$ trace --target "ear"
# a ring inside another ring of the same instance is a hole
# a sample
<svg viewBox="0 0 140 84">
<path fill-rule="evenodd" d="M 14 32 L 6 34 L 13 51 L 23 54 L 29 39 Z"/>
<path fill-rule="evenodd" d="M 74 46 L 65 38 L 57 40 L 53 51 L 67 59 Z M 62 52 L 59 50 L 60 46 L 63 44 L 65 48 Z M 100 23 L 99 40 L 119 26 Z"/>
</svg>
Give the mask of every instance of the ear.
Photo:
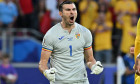
<svg viewBox="0 0 140 84">
<path fill-rule="evenodd" d="M 59 11 L 59 14 L 62 18 L 62 13 L 63 12 Z"/>
</svg>

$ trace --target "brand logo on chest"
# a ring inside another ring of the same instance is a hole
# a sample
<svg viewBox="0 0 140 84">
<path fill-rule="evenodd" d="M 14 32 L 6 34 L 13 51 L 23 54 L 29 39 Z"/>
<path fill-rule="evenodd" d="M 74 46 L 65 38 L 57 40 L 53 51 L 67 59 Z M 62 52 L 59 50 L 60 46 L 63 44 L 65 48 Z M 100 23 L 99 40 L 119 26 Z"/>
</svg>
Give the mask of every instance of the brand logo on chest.
<svg viewBox="0 0 140 84">
<path fill-rule="evenodd" d="M 67 37 L 68 41 L 72 41 L 73 39 L 73 37 L 69 37 L 68 39 Z"/>
<path fill-rule="evenodd" d="M 63 36 L 62 35 L 61 37 L 57 39 L 61 40 L 65 37 Z"/>
</svg>

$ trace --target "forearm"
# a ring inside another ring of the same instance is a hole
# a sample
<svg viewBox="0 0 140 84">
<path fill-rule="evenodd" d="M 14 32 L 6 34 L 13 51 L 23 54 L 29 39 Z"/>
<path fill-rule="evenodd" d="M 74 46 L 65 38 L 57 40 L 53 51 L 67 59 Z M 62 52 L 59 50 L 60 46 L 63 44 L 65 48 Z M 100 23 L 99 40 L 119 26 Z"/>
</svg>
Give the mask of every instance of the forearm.
<svg viewBox="0 0 140 84">
<path fill-rule="evenodd" d="M 46 63 L 41 61 L 39 63 L 39 69 L 42 74 L 46 69 L 48 69 L 48 67 Z"/>
<path fill-rule="evenodd" d="M 135 71 L 133 70 L 131 70 L 127 67 L 125 74 L 126 75 L 130 75 L 135 73 Z"/>
<path fill-rule="evenodd" d="M 46 69 L 48 69 L 47 63 L 48 63 L 49 58 L 51 54 L 51 52 L 46 51 L 42 50 L 41 54 L 41 58 L 39 64 L 39 69 L 42 74 Z"/>
<path fill-rule="evenodd" d="M 92 48 L 91 49 L 85 50 L 85 58 L 87 66 L 91 69 L 92 65 L 93 65 L 97 62 L 96 61 L 94 58 Z"/>
</svg>

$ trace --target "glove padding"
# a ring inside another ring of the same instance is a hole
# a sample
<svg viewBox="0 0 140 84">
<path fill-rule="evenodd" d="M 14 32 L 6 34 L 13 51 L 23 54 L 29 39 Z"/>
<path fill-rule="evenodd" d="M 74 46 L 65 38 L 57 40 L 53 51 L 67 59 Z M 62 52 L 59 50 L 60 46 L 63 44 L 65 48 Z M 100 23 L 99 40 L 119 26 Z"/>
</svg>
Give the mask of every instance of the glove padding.
<svg viewBox="0 0 140 84">
<path fill-rule="evenodd" d="M 55 79 L 55 73 L 57 72 L 55 68 L 50 68 L 49 70 L 45 70 L 43 73 L 46 78 L 50 81 L 53 81 L 54 83 Z"/>
<path fill-rule="evenodd" d="M 92 71 L 91 74 L 99 74 L 103 71 L 103 67 L 100 61 L 97 61 L 96 64 L 92 65 L 91 70 Z"/>
</svg>

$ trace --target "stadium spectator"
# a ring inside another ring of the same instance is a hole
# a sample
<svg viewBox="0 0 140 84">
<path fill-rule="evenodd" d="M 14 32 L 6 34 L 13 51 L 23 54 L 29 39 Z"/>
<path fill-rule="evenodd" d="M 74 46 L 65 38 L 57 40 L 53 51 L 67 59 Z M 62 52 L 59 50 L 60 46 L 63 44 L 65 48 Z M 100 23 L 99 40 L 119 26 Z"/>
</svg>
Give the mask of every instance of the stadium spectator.
<svg viewBox="0 0 140 84">
<path fill-rule="evenodd" d="M 2 2 L 0 2 L 0 27 L 6 28 L 10 28 L 13 27 L 15 22 L 18 15 L 18 13 L 16 5 L 10 0 L 5 0 Z"/>
<path fill-rule="evenodd" d="M 41 31 L 44 35 L 51 27 L 51 25 L 52 21 L 50 16 L 50 12 L 47 8 L 46 10 L 45 4 L 45 0 L 39 0 L 39 5 L 38 3 L 37 11 L 36 11 L 38 15 L 39 22 L 40 26 L 39 24 L 40 29 L 40 33 Z"/>
<path fill-rule="evenodd" d="M 34 11 L 33 4 L 32 0 L 17 0 L 17 4 L 19 9 L 19 15 L 17 23 L 18 27 L 32 28 L 34 28 Z"/>
<path fill-rule="evenodd" d="M 136 14 L 137 12 L 138 11 L 136 2 L 132 0 L 120 0 L 119 2 L 118 0 L 115 6 L 115 12 L 117 16 L 117 18 L 118 18 L 123 15 L 123 17 L 121 18 L 124 22 L 125 23 L 131 23 L 131 19 L 130 19 L 132 14 Z M 122 27 L 119 23 L 118 21 L 116 24 L 116 27 L 119 29 L 123 28 Z M 123 7 L 122 5 L 123 3 Z"/>
<path fill-rule="evenodd" d="M 91 29 L 91 26 L 95 19 L 96 19 L 97 15 L 98 6 L 96 2 L 92 0 L 82 0 L 79 4 L 80 17 L 80 21 L 81 25 L 82 25 L 87 28 L 90 29 Z"/>
<path fill-rule="evenodd" d="M 106 21 L 111 21 L 112 19 L 111 13 L 108 8 L 107 4 L 104 2 L 100 3 L 99 2 L 99 7 L 98 12 L 104 12 L 105 13 Z"/>
<path fill-rule="evenodd" d="M 117 2 L 113 5 L 115 5 L 114 8 L 114 10 L 116 17 L 114 20 L 116 20 L 115 23 L 115 29 L 113 33 L 115 33 L 116 37 L 117 35 L 119 39 L 117 39 L 115 40 L 115 44 L 114 45 L 116 46 L 117 54 L 122 56 L 121 53 L 122 55 L 120 48 L 121 47 L 120 44 L 121 46 L 122 33 L 124 29 L 122 29 L 122 26 L 124 25 L 121 25 L 118 19 L 120 19 L 125 23 L 131 24 L 131 17 L 132 15 L 137 13 L 137 5 L 135 1 L 133 0 L 117 0 L 114 2 Z M 123 7 L 122 5 L 123 3 Z"/>
<path fill-rule="evenodd" d="M 101 12 L 100 11 L 99 16 L 97 20 L 95 24 L 94 22 L 92 25 L 92 31 L 94 34 L 94 43 L 95 57 L 96 59 L 106 63 L 111 63 L 112 57 L 112 43 L 111 39 L 112 33 L 112 29 L 113 25 L 111 21 L 106 21 L 105 13 L 103 12 Z"/>
<path fill-rule="evenodd" d="M 18 77 L 17 73 L 15 69 L 10 63 L 10 59 L 9 55 L 5 54 L 2 56 L 2 64 L 0 66 L 0 75 L 1 79 L 0 77 L 1 83 L 2 84 L 14 84 L 16 81 Z"/>
<path fill-rule="evenodd" d="M 57 0 L 59 1 L 55 0 L 46 0 L 46 10 L 47 8 L 50 12 L 51 10 L 51 16 L 52 22 L 52 26 L 61 21 L 61 17 L 59 15 L 58 4 L 62 2 L 64 0 Z"/>
<path fill-rule="evenodd" d="M 123 57 L 126 69 L 126 70 L 123 76 L 122 80 L 122 84 L 134 84 L 134 78 L 135 72 L 133 68 L 134 64 L 134 54 L 131 54 L 129 53 L 127 54 Z"/>
<path fill-rule="evenodd" d="M 119 19 L 120 24 L 121 24 L 123 32 L 122 30 L 122 34 L 121 47 L 121 56 L 123 56 L 129 52 L 129 48 L 133 45 L 134 45 L 134 43 L 136 35 L 137 24 L 137 20 L 138 20 L 136 15 L 132 15 L 131 18 L 131 24 L 123 22 L 123 20 Z"/>
</svg>

